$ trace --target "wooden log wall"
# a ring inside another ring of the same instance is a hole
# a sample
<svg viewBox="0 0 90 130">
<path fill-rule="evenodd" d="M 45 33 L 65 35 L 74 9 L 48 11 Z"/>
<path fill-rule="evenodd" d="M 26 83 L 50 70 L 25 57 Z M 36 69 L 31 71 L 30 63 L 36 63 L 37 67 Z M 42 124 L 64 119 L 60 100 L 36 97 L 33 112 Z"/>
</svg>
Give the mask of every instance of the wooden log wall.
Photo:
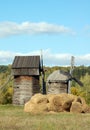
<svg viewBox="0 0 90 130">
<path fill-rule="evenodd" d="M 47 84 L 47 94 L 54 94 L 67 93 L 67 89 L 68 85 L 64 83 L 49 83 L 51 84 Z"/>
<path fill-rule="evenodd" d="M 14 89 L 13 100 L 13 104 L 18 105 L 24 105 L 29 99 L 30 101 L 30 99 L 32 96 L 33 95 L 36 93 L 40 92 L 39 81 L 39 77 L 24 76 L 17 76 L 19 77 L 15 77 L 14 80 Z"/>
</svg>

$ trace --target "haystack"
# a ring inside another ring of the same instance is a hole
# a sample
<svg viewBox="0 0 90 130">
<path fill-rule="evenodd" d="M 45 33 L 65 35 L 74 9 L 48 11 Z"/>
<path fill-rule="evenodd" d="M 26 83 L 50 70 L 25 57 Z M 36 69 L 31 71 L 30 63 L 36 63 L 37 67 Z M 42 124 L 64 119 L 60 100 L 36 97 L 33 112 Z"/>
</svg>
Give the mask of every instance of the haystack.
<svg viewBox="0 0 90 130">
<path fill-rule="evenodd" d="M 63 94 L 49 94 L 47 95 L 37 94 L 32 97 L 31 100 L 26 103 L 24 107 L 24 111 L 27 112 L 35 113 L 50 112 L 50 113 L 53 112 L 70 112 L 83 113 L 87 113 L 89 110 L 89 108 L 84 99 L 80 97 L 76 96 L 75 96 L 71 94 L 61 93 Z"/>
<path fill-rule="evenodd" d="M 48 111 L 60 112 L 64 111 L 62 109 L 62 100 L 60 96 L 58 95 L 47 95 L 47 96 L 49 103 L 47 105 L 48 107 Z"/>
<path fill-rule="evenodd" d="M 38 113 L 44 112 L 48 111 L 48 107 L 47 106 L 48 100 L 46 96 L 41 94 L 37 94 L 33 96 L 32 96 L 31 100 L 26 103 L 24 109 L 25 112 Z"/>
</svg>

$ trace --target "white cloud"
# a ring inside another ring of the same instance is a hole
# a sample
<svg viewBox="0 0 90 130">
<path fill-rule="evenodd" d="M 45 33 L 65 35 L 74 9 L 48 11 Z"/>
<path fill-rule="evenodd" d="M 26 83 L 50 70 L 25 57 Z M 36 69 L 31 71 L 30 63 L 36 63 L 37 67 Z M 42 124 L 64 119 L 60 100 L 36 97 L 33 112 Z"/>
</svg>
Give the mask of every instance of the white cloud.
<svg viewBox="0 0 90 130">
<path fill-rule="evenodd" d="M 64 54 L 56 53 L 55 54 L 48 49 L 47 50 L 43 50 L 43 53 L 44 65 L 49 66 L 65 66 L 70 65 L 71 59 L 72 54 L 66 54 L 68 53 Z M 40 55 L 41 51 L 40 53 L 40 49 L 39 51 L 35 51 L 31 52 L 24 54 L 26 53 L 20 53 L 5 51 L 0 51 L 0 64 L 3 65 L 8 64 L 12 64 L 14 58 L 17 54 L 17 56 L 22 55 Z M 79 55 L 75 56 L 74 54 L 75 59 L 75 63 L 76 67 L 78 65 L 88 65 L 89 67 L 90 63 L 90 54 L 85 54 L 87 55 L 83 55 L 77 56 Z"/>
<path fill-rule="evenodd" d="M 79 65 L 85 65 L 90 66 L 90 54 L 86 54 L 84 55 L 76 56 L 75 60 L 76 58 L 76 64 Z"/>
<path fill-rule="evenodd" d="M 29 34 L 59 34 L 63 33 L 72 34 L 72 35 L 76 33 L 71 29 L 71 28 L 63 26 L 63 25 L 50 24 L 45 22 L 36 23 L 28 22 L 24 22 L 19 24 L 14 22 L 0 22 L 0 37 L 4 37 L 14 35 Z"/>
</svg>

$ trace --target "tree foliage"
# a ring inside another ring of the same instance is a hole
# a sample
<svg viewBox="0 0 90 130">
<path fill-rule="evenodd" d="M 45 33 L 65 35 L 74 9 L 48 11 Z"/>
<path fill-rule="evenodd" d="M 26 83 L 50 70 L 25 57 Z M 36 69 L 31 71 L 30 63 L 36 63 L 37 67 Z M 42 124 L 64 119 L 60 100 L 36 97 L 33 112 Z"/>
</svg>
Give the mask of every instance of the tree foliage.
<svg viewBox="0 0 90 130">
<path fill-rule="evenodd" d="M 5 104 L 12 103 L 13 87 L 13 82 L 11 81 L 7 82 L 8 78 L 11 74 L 11 66 L 9 65 L 7 66 L 0 66 L 0 102 L 1 104 Z"/>
<path fill-rule="evenodd" d="M 75 84 L 75 86 L 71 88 L 71 93 L 75 95 L 79 95 L 85 98 L 87 103 L 90 104 L 90 77 L 89 73 L 86 73 L 83 77 L 82 75 L 80 79 L 83 84 L 83 87 L 81 87 L 77 84 Z"/>
</svg>

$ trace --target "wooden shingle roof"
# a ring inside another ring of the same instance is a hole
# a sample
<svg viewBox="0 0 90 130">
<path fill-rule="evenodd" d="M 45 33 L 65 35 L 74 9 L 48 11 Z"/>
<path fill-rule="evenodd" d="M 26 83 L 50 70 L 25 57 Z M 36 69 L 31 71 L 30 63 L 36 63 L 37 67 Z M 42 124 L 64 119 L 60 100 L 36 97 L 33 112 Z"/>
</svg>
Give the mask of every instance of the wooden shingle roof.
<svg viewBox="0 0 90 130">
<path fill-rule="evenodd" d="M 15 56 L 15 58 L 12 65 L 12 69 L 25 68 L 40 68 L 40 56 Z"/>
<path fill-rule="evenodd" d="M 53 72 L 48 76 L 47 81 L 48 82 L 67 82 L 68 80 L 69 78 L 70 80 L 71 76 L 69 73 L 63 71 L 57 70 Z"/>
</svg>

